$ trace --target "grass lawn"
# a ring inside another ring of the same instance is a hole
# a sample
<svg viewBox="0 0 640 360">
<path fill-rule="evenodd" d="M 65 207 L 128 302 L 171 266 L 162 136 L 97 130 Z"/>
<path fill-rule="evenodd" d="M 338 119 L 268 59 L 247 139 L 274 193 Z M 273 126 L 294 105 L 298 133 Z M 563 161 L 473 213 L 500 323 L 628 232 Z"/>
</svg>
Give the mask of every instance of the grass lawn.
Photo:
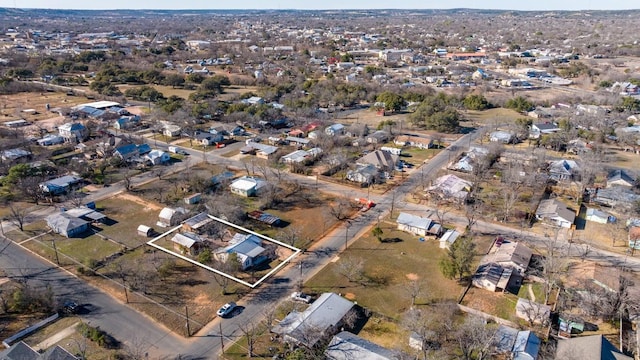
<svg viewBox="0 0 640 360">
<path fill-rule="evenodd" d="M 82 238 L 68 238 L 52 233 L 48 233 L 40 236 L 23 244 L 24 246 L 42 256 L 54 262 L 56 261 L 54 246 L 54 240 L 58 253 L 58 258 L 61 265 L 77 265 L 77 262 L 87 264 L 93 260 L 99 261 L 121 250 L 123 247 L 110 241 L 103 240 L 94 236 L 90 236 Z"/>
<path fill-rule="evenodd" d="M 474 123 L 482 125 L 501 124 L 513 123 L 515 119 L 525 117 L 516 111 L 510 109 L 500 108 L 495 108 L 482 111 L 474 111 L 470 110 L 465 112 L 463 117 Z"/>
<path fill-rule="evenodd" d="M 99 224 L 99 234 L 132 248 L 139 246 L 145 243 L 147 239 L 137 235 L 137 227 L 142 224 L 152 226 L 157 222 L 160 206 L 155 204 L 145 206 L 143 199 L 141 203 L 129 199 L 131 196 L 126 195 L 113 197 L 99 202 L 95 205 L 110 219 L 116 223 Z M 93 238 L 98 236 L 94 234 Z"/>
<path fill-rule="evenodd" d="M 445 251 L 439 248 L 437 242 L 432 239 L 422 242 L 412 235 L 398 231 L 393 223 L 382 222 L 380 226 L 384 233 L 382 238 L 396 238 L 402 241 L 381 243 L 369 233 L 359 239 L 335 262 L 331 263 L 305 284 L 306 291 L 317 293 L 331 291 L 339 293 L 362 306 L 374 312 L 396 319 L 412 305 L 406 288 L 410 278 L 416 278 L 424 284 L 425 294 L 417 299 L 417 304 L 445 300 L 455 300 L 460 294 L 462 287 L 454 280 L 448 280 L 441 273 L 438 266 L 439 259 L 445 255 Z M 343 261 L 364 261 L 364 281 L 352 282 L 337 272 Z M 394 271 L 389 271 L 391 265 Z"/>
<path fill-rule="evenodd" d="M 462 305 L 464 305 L 504 319 L 516 322 L 515 311 L 518 296 L 507 293 L 500 293 L 492 292 L 482 289 L 471 287 L 462 301 Z"/>
</svg>

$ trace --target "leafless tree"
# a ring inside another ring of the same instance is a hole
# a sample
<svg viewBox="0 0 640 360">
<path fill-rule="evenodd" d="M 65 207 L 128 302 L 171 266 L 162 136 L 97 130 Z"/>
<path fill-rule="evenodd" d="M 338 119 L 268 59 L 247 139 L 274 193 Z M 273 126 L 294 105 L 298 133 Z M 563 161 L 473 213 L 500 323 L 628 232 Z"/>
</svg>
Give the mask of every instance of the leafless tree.
<svg viewBox="0 0 640 360">
<path fill-rule="evenodd" d="M 333 204 L 329 205 L 328 210 L 329 208 L 329 214 L 336 218 L 336 220 L 340 221 L 344 220 L 348 218 L 352 210 L 352 204 L 348 199 L 340 197 L 333 202 Z"/>
<path fill-rule="evenodd" d="M 18 227 L 20 231 L 23 231 L 26 220 L 28 213 L 28 208 L 19 206 L 13 203 L 9 203 L 9 213 L 7 216 L 8 219 Z"/>
<path fill-rule="evenodd" d="M 289 245 L 294 245 L 300 238 L 302 231 L 301 227 L 295 226 L 289 226 L 284 229 L 278 232 L 276 238 L 281 241 Z"/>
<path fill-rule="evenodd" d="M 241 322 L 238 328 L 246 339 L 247 349 L 247 356 L 251 359 L 254 355 L 254 351 L 256 342 L 257 342 L 260 331 L 260 326 L 251 321 L 246 322 Z"/>
<path fill-rule="evenodd" d="M 364 260 L 360 258 L 351 257 L 349 258 L 343 258 L 336 264 L 335 271 L 340 275 L 346 278 L 350 282 L 357 282 L 363 279 L 364 273 Z"/>
<path fill-rule="evenodd" d="M 404 285 L 404 290 L 406 294 L 410 299 L 412 309 L 416 304 L 416 300 L 420 297 L 425 297 L 428 295 L 427 288 L 423 282 L 416 278 L 417 279 L 409 279 Z"/>
<path fill-rule="evenodd" d="M 454 335 L 458 345 L 461 355 L 461 359 L 468 360 L 474 359 L 479 360 L 487 359 L 490 354 L 490 348 L 493 342 L 497 328 L 492 325 L 487 325 L 483 318 L 472 316 L 468 316 L 464 322 L 458 328 Z"/>
</svg>

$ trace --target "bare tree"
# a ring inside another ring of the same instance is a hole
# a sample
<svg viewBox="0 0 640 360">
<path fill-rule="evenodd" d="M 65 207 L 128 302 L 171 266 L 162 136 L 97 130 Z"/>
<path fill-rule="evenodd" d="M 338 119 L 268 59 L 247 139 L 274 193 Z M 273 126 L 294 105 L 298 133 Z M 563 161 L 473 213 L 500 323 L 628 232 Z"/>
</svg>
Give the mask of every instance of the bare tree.
<svg viewBox="0 0 640 360">
<path fill-rule="evenodd" d="M 406 294 L 410 299 L 412 309 L 416 305 L 416 301 L 420 296 L 425 297 L 427 294 L 427 289 L 423 282 L 416 277 L 408 280 L 404 285 L 404 290 Z"/>
<path fill-rule="evenodd" d="M 464 322 L 458 328 L 454 335 L 458 344 L 458 348 L 461 354 L 461 359 L 468 360 L 480 360 L 487 359 L 490 354 L 490 348 L 493 342 L 497 328 L 492 325 L 487 325 L 483 318 L 472 316 L 468 316 Z"/>
<path fill-rule="evenodd" d="M 360 258 L 350 257 L 352 258 L 342 258 L 337 264 L 335 270 L 338 274 L 346 278 L 350 282 L 358 282 L 363 278 L 364 274 L 364 260 Z"/>
<path fill-rule="evenodd" d="M 300 240 L 301 232 L 302 234 L 302 229 L 298 226 L 289 226 L 279 231 L 276 237 L 279 240 L 289 245 L 294 246 L 297 241 Z"/>
<path fill-rule="evenodd" d="M 25 207 L 21 207 L 13 203 L 9 204 L 9 213 L 7 217 L 11 222 L 18 227 L 20 231 L 23 231 L 26 220 L 28 213 L 28 209 Z"/>
<path fill-rule="evenodd" d="M 247 356 L 251 359 L 254 355 L 255 345 L 258 339 L 258 337 L 260 330 L 260 326 L 251 321 L 246 322 L 241 322 L 238 328 L 244 336 L 246 340 L 247 348 Z"/>
<path fill-rule="evenodd" d="M 340 221 L 347 219 L 352 211 L 352 206 L 349 200 L 341 197 L 337 199 L 334 203 L 329 206 L 329 214 L 336 218 L 339 222 Z"/>
</svg>

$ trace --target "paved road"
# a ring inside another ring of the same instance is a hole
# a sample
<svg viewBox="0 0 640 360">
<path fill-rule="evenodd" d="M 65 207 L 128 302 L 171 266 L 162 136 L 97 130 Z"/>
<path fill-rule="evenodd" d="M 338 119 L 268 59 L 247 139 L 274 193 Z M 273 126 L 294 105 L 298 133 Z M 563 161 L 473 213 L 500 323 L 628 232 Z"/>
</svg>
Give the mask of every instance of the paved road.
<svg viewBox="0 0 640 360">
<path fill-rule="evenodd" d="M 121 341 L 131 345 L 135 344 L 147 348 L 151 358 L 158 358 L 163 355 L 176 353 L 175 350 L 184 348 L 187 342 L 172 334 L 170 330 L 163 328 L 131 308 L 123 305 L 101 291 L 50 263 L 35 256 L 9 240 L 0 239 L 0 249 L 4 249 L 0 255 L 0 266 L 5 272 L 7 276 L 15 280 L 26 281 L 29 286 L 38 289 L 44 289 L 49 285 L 57 298 L 63 300 L 72 299 L 81 304 L 90 304 L 85 307 L 86 312 L 81 315 L 82 321 L 101 328 Z"/>
</svg>

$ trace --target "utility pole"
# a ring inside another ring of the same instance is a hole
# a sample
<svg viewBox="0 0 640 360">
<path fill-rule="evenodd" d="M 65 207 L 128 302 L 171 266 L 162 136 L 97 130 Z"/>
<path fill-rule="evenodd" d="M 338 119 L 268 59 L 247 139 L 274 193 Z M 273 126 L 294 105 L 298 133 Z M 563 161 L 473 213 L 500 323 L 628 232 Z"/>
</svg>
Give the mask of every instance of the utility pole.
<svg viewBox="0 0 640 360">
<path fill-rule="evenodd" d="M 57 249 L 55 242 L 55 237 L 53 237 L 52 240 L 52 245 L 54 250 L 56 262 L 58 266 L 60 266 L 59 257 Z M 3 230 L 3 234 L 4 236 L 4 232 Z"/>
<path fill-rule="evenodd" d="M 189 317 L 188 308 L 186 305 L 185 308 L 186 322 L 187 336 L 190 337 L 191 335 L 190 330 Z"/>
<path fill-rule="evenodd" d="M 224 345 L 222 329 L 221 322 L 219 322 L 219 326 L 220 340 L 222 354 L 224 354 Z"/>
<path fill-rule="evenodd" d="M 125 299 L 127 304 L 129 303 L 128 294 L 126 283 L 123 277 L 123 286 L 125 295 Z"/>
<path fill-rule="evenodd" d="M 348 242 L 348 232 L 351 225 L 351 223 L 347 220 L 345 224 L 346 228 L 345 229 L 345 251 L 347 250 Z"/>
</svg>

